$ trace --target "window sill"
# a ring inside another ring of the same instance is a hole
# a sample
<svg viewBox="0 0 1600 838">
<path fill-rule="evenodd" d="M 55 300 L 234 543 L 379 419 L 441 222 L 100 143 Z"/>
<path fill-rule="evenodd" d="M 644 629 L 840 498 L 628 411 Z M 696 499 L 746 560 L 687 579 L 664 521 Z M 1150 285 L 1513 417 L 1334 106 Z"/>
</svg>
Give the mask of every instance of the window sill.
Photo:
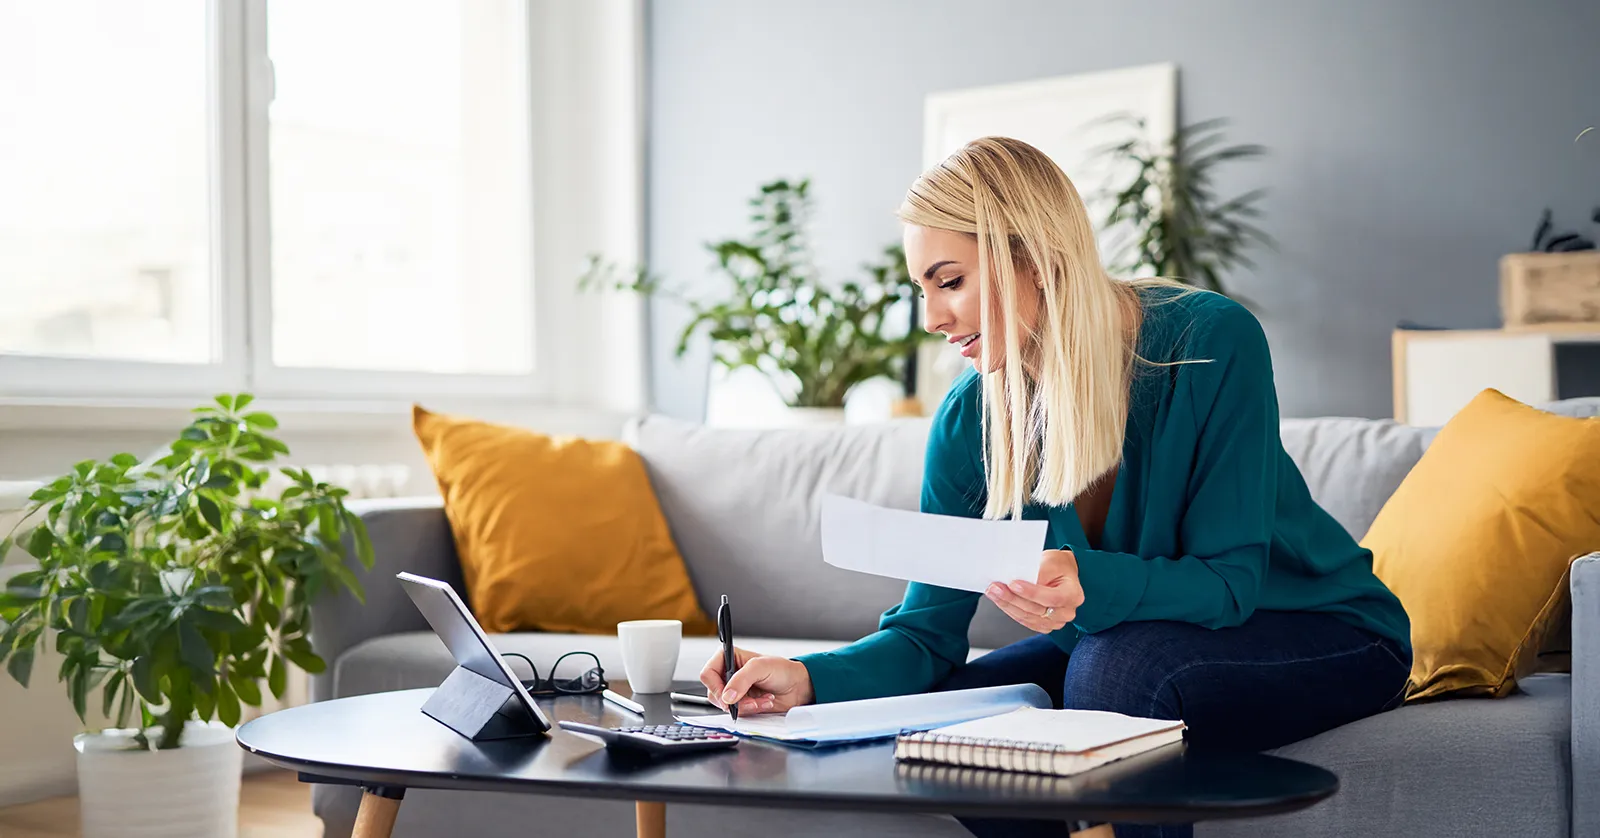
<svg viewBox="0 0 1600 838">
<path fill-rule="evenodd" d="M 201 400 L 166 398 L 128 398 L 0 397 L 0 431 L 160 430 L 175 434 L 188 423 Z M 533 427 L 548 431 L 597 434 L 618 432 L 631 414 L 608 408 L 521 399 L 482 399 L 444 397 L 422 401 L 429 410 L 467 415 L 489 421 Z M 250 407 L 274 414 L 284 433 L 409 429 L 413 402 L 398 399 L 346 400 L 275 399 L 261 396 Z"/>
</svg>

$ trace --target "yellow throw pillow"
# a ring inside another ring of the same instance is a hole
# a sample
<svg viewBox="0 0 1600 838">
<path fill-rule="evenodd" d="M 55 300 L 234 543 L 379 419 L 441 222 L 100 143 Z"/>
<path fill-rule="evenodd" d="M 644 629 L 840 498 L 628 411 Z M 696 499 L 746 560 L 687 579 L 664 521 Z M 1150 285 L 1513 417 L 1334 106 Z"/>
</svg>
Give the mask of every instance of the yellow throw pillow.
<svg viewBox="0 0 1600 838">
<path fill-rule="evenodd" d="M 462 566 L 469 604 L 486 631 L 544 630 L 557 632 L 614 633 L 617 622 L 636 619 L 681 619 L 686 634 L 711 634 L 714 627 L 700 608 L 684 564 L 674 544 L 640 457 L 625 443 L 543 435 L 532 431 L 430 412 L 414 406 L 414 430 L 438 482 Z"/>
<path fill-rule="evenodd" d="M 1563 417 L 1539 411 L 1491 389 L 1484 391 L 1449 421 L 1376 518 L 1362 544 L 1373 551 L 1375 572 L 1403 603 L 1411 619 L 1414 662 L 1407 698 L 1434 698 L 1447 695 L 1504 697 L 1533 668 L 1549 634 L 1558 629 L 1568 608 L 1568 574 L 1572 560 L 1600 547 L 1600 419 Z"/>
</svg>

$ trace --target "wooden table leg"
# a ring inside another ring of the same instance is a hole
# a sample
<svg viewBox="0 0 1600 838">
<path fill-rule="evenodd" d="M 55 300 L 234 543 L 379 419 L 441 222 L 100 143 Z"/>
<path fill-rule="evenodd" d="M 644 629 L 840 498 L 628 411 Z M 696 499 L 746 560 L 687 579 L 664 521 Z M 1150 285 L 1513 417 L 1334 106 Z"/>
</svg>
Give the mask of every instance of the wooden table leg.
<svg viewBox="0 0 1600 838">
<path fill-rule="evenodd" d="M 660 802 L 637 801 L 636 806 L 636 826 L 637 838 L 666 838 L 666 815 L 665 804 Z"/>
<path fill-rule="evenodd" d="M 390 838 L 404 793 L 404 789 L 390 786 L 362 787 L 362 797 L 353 831 L 352 838 Z"/>
<path fill-rule="evenodd" d="M 1113 827 L 1109 824 L 1101 824 L 1090 827 L 1083 824 L 1081 829 L 1070 832 L 1070 838 L 1114 838 L 1114 834 Z"/>
</svg>

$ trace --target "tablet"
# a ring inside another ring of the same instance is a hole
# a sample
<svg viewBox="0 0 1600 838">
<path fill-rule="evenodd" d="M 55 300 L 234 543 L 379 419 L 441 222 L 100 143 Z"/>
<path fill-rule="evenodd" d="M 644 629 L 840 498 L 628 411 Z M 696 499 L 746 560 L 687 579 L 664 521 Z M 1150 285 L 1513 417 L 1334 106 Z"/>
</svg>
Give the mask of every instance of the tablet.
<svg viewBox="0 0 1600 838">
<path fill-rule="evenodd" d="M 444 643 L 458 666 L 511 689 L 543 731 L 551 730 L 550 722 L 492 644 L 457 593 L 446 582 L 401 571 L 395 576 L 435 632 Z"/>
</svg>

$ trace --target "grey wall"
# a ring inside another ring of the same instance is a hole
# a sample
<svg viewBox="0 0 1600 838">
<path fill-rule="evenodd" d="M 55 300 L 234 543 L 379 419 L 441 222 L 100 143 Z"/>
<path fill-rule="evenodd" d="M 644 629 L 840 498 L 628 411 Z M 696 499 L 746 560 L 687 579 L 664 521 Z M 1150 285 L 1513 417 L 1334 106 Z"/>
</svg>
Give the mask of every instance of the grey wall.
<svg viewBox="0 0 1600 838">
<path fill-rule="evenodd" d="M 1272 344 L 1283 415 L 1391 415 L 1390 330 L 1401 318 L 1461 328 L 1497 325 L 1497 259 L 1527 246 L 1541 208 L 1549 204 L 1573 227 L 1600 201 L 1600 131 L 1574 146 L 1574 135 L 1600 119 L 1600 3 L 1589 0 L 1096 0 L 1090 3 L 1041 0 L 655 0 L 650 7 L 649 247 L 653 266 L 675 280 L 709 283 L 703 241 L 743 231 L 745 199 L 759 183 L 777 176 L 812 175 L 819 205 L 815 231 L 821 266 L 837 273 L 851 270 L 899 234 L 891 212 L 920 167 L 923 96 L 928 92 L 1159 62 L 1178 64 L 1181 120 L 1229 117 L 1235 140 L 1263 143 L 1273 152 L 1265 162 L 1241 164 L 1220 184 L 1224 192 L 1266 186 L 1266 227 L 1280 245 L 1234 283 L 1256 302 Z M 703 345 L 680 361 L 670 353 L 685 314 L 660 303 L 653 312 L 652 382 L 657 410 L 693 419 L 702 415 L 708 353 Z"/>
</svg>

